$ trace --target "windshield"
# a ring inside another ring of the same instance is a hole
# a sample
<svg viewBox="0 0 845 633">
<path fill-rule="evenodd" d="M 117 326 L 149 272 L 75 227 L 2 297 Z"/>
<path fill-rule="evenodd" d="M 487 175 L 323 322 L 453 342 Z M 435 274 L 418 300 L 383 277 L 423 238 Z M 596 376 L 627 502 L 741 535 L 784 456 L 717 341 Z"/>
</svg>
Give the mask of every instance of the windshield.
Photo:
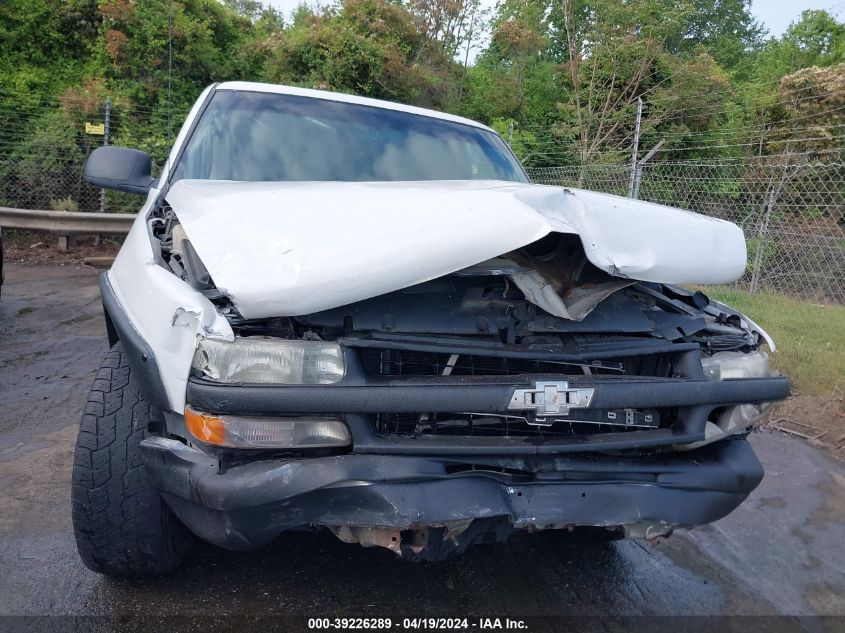
<svg viewBox="0 0 845 633">
<path fill-rule="evenodd" d="M 493 179 L 522 182 L 527 180 L 520 166 L 498 135 L 480 128 L 409 113 L 309 97 L 253 92 L 217 91 L 202 115 L 176 167 L 173 179 L 208 179 L 246 181 L 389 181 Z"/>
</svg>

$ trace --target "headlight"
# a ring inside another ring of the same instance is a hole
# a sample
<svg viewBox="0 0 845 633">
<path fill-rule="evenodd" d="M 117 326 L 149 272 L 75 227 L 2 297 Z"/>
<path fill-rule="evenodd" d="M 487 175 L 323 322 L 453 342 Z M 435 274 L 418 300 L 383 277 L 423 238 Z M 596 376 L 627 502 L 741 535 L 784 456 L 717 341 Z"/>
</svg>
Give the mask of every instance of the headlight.
<svg viewBox="0 0 845 633">
<path fill-rule="evenodd" d="M 313 448 L 332 448 L 349 446 L 352 440 L 347 426 L 336 418 L 310 417 L 278 417 L 274 418 L 228 415 L 219 416 L 198 412 L 186 406 L 185 413 L 185 421 L 188 429 L 194 437 L 207 444 L 224 447 L 250 449 L 286 448 L 292 449 Z"/>
<path fill-rule="evenodd" d="M 345 364 L 340 346 L 333 343 L 314 341 L 295 341 L 258 337 L 236 337 L 233 343 L 211 339 L 200 339 L 191 365 L 210 379 L 222 382 L 277 384 L 329 384 L 339 382 L 345 374 Z"/>
<path fill-rule="evenodd" d="M 773 403 L 748 403 L 724 408 L 716 418 L 707 421 L 705 427 L 705 440 L 674 446 L 678 450 L 691 450 L 714 442 L 730 435 L 741 433 L 762 421 L 772 408 Z M 706 377 L 713 381 L 742 378 L 760 378 L 769 376 L 769 355 L 761 349 L 751 353 L 729 351 L 716 353 L 711 356 L 702 358 L 702 366 Z"/>
<path fill-rule="evenodd" d="M 761 349 L 751 353 L 746 353 L 730 351 L 716 353 L 709 357 L 702 357 L 702 366 L 706 377 L 711 380 L 721 380 L 739 378 L 757 378 L 769 376 L 769 355 Z"/>
<path fill-rule="evenodd" d="M 758 404 L 743 404 L 728 408 L 719 418 L 716 425 L 721 429 L 724 434 L 729 434 L 742 431 L 761 422 L 769 413 L 775 404 L 771 403 L 760 403 Z"/>
</svg>

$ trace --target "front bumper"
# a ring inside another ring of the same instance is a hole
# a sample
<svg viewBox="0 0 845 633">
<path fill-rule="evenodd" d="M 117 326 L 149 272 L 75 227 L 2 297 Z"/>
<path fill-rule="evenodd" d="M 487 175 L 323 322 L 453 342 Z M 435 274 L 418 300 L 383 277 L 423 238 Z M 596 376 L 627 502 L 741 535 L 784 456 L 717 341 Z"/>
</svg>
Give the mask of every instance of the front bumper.
<svg viewBox="0 0 845 633">
<path fill-rule="evenodd" d="M 152 438 L 143 441 L 144 461 L 151 481 L 181 520 L 203 539 L 229 549 L 248 549 L 270 542 L 285 530 L 318 526 L 328 527 L 344 540 L 379 545 L 416 557 L 440 558 L 478 541 L 501 540 L 513 531 L 593 526 L 619 529 L 629 536 L 658 536 L 678 527 L 692 527 L 714 521 L 734 510 L 759 483 L 764 473 L 747 440 L 738 436 L 685 452 L 671 450 L 673 446 L 705 441 L 705 427 L 714 410 L 738 404 L 776 401 L 788 395 L 789 382 L 782 377 L 716 381 L 692 378 L 565 376 L 571 386 L 592 388 L 591 408 L 674 407 L 677 412 L 670 427 L 643 430 L 576 434 L 496 437 L 453 435 L 393 435 L 376 432 L 372 413 L 505 412 L 516 388 L 535 386 L 537 382 L 561 377 L 544 375 L 373 378 L 354 372 L 340 384 L 315 386 L 221 385 L 195 377 L 188 380 L 187 400 L 195 409 L 209 413 L 271 416 L 324 414 L 342 418 L 352 433 L 351 453 L 344 455 L 290 458 L 253 457 L 253 461 L 230 462 L 170 439 Z"/>
<path fill-rule="evenodd" d="M 714 521 L 731 512 L 760 482 L 764 473 L 747 440 L 740 438 L 724 441 L 687 453 L 666 453 L 648 456 L 576 455 L 503 457 L 485 456 L 443 457 L 355 454 L 305 459 L 262 459 L 221 470 L 218 458 L 173 440 L 152 436 L 141 443 L 148 477 L 180 519 L 201 538 L 228 549 L 249 549 L 268 543 L 286 529 L 325 525 L 337 533 L 360 534 L 359 530 L 382 529 L 382 534 L 396 534 L 391 550 L 417 552 L 423 548 L 413 541 L 419 528 L 441 529 L 448 547 L 438 547 L 438 557 L 484 539 L 503 538 L 514 529 L 548 529 L 578 526 L 621 527 L 628 536 L 656 536 L 677 527 L 690 527 Z"/>
</svg>

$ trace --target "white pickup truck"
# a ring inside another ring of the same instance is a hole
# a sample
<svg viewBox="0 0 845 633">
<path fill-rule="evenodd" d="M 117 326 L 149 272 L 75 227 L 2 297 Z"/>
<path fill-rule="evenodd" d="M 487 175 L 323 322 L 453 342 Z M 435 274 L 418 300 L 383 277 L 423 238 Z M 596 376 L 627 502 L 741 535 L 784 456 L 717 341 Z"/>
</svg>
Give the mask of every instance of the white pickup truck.
<svg viewBox="0 0 845 633">
<path fill-rule="evenodd" d="M 727 306 L 679 285 L 728 283 L 742 274 L 747 259 L 743 234 L 736 225 L 694 213 L 600 193 L 531 184 L 518 161 L 494 131 L 479 123 L 438 112 L 347 95 L 237 81 L 210 86 L 193 107 L 157 180 L 152 179 L 149 156 L 137 150 L 108 146 L 91 153 L 84 175 L 91 184 L 146 195 L 146 202 L 101 287 L 111 348 L 98 373 L 81 423 L 73 474 L 73 521 L 80 554 L 88 567 L 112 575 L 162 574 L 176 568 L 196 536 L 231 550 L 259 547 L 290 529 L 328 529 L 344 541 L 383 547 L 410 559 L 442 559 L 478 542 L 504 539 L 517 530 L 598 528 L 610 536 L 653 537 L 720 519 L 742 502 L 764 474 L 745 436 L 771 403 L 788 395 L 788 379 L 771 374 L 764 346 L 775 346 L 759 325 Z"/>
</svg>

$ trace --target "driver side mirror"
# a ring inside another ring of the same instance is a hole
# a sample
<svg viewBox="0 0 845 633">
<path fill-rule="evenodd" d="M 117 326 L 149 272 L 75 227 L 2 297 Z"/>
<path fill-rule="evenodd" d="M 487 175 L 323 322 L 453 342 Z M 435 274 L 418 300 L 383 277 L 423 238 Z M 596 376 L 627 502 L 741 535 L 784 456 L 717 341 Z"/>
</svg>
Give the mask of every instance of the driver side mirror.
<svg viewBox="0 0 845 633">
<path fill-rule="evenodd" d="M 147 194 L 155 181 L 151 175 L 152 162 L 150 156 L 142 151 L 129 148 L 113 146 L 105 146 L 95 149 L 89 156 L 84 167 L 84 178 L 90 184 L 96 187 L 143 195 Z"/>
</svg>

